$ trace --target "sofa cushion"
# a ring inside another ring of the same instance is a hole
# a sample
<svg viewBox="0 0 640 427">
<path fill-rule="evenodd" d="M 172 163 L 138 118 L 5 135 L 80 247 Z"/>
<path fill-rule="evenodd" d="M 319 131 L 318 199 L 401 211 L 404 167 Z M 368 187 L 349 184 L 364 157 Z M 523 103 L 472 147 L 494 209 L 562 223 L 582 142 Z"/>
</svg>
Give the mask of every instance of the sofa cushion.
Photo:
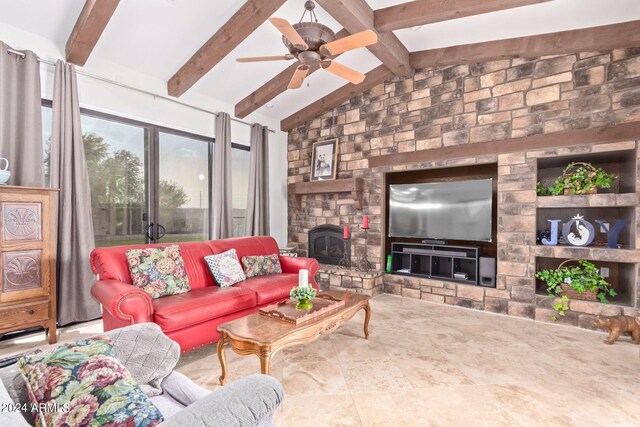
<svg viewBox="0 0 640 427">
<path fill-rule="evenodd" d="M 104 334 L 50 349 L 46 351 L 22 357 L 16 364 L 23 374 L 31 401 L 37 405 L 44 404 L 52 408 L 63 408 L 63 410 L 44 411 L 36 416 L 37 424 L 50 426 L 83 425 L 101 426 L 106 425 L 134 425 L 138 427 L 154 426 L 163 421 L 162 415 L 144 394 L 125 367 L 118 361 L 110 339 Z"/>
<path fill-rule="evenodd" d="M 229 249 L 229 250 L 219 254 L 206 256 L 205 259 L 217 284 L 221 287 L 227 287 L 247 279 L 238 259 L 235 249 Z"/>
<path fill-rule="evenodd" d="M 250 289 L 243 289 L 236 286 L 228 287 L 209 286 L 205 288 L 193 290 L 189 293 L 164 297 L 153 300 L 154 310 L 154 321 L 166 332 L 178 330 L 248 308 L 256 306 L 256 294 Z"/>
<path fill-rule="evenodd" d="M 211 253 L 218 254 L 234 248 L 239 260 L 246 256 L 265 255 L 275 254 L 279 253 L 278 245 L 274 238 L 267 236 L 255 236 L 251 237 L 234 238 L 209 241 L 207 243 L 211 249 Z"/>
<path fill-rule="evenodd" d="M 279 274 L 273 275 L 250 278 L 243 282 L 236 284 L 233 288 L 241 288 L 250 290 L 256 293 L 258 306 L 288 299 L 291 288 L 298 285 L 298 274 Z"/>
<path fill-rule="evenodd" d="M 247 278 L 277 274 L 282 274 L 282 269 L 279 260 L 279 254 L 274 254 L 272 255 L 267 255 L 245 256 L 242 259 L 242 263 L 244 268 L 245 274 Z"/>
<path fill-rule="evenodd" d="M 128 250 L 126 254 L 134 287 L 135 286 L 142 289 L 150 295 L 153 299 L 169 295 L 173 295 L 185 293 L 190 290 L 189 281 L 185 271 L 184 263 L 179 245 L 172 245 L 170 246 Z"/>
<path fill-rule="evenodd" d="M 115 280 L 129 284 L 133 284 L 126 256 L 126 252 L 131 249 L 138 249 L 160 247 L 168 246 L 165 244 L 140 244 L 134 245 L 95 248 L 91 254 L 91 263 L 93 271 L 100 276 L 100 280 Z M 181 243 L 176 243 L 180 248 L 181 253 L 191 289 L 203 288 L 207 286 L 215 285 L 215 282 L 204 259 L 205 256 L 218 252 L 213 251 L 207 242 L 185 242 Z"/>
</svg>

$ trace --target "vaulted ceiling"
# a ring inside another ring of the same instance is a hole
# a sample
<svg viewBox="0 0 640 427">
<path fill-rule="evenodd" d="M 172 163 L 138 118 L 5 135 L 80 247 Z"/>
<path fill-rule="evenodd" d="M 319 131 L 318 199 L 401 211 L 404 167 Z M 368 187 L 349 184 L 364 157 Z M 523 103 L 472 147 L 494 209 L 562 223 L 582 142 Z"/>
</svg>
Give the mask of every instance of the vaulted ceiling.
<svg viewBox="0 0 640 427">
<path fill-rule="evenodd" d="M 224 0 L 142 0 L 128 1 L 108 0 L 0 0 L 0 22 L 43 36 L 67 47 L 67 53 L 77 64 L 101 58 L 168 82 L 168 92 L 177 95 L 186 91 L 195 91 L 236 106 L 236 116 L 245 117 L 255 111 L 278 120 L 306 117 L 301 113 L 314 114 L 307 108 L 311 103 L 322 109 L 327 98 L 339 101 L 333 94 L 342 88 L 341 97 L 367 88 L 367 83 L 374 84 L 372 77 L 359 86 L 345 87 L 345 81 L 329 72 L 314 72 L 300 89 L 281 91 L 293 71 L 292 61 L 245 63 L 236 63 L 235 57 L 283 54 L 287 52 L 276 29 L 266 20 L 270 15 L 284 18 L 293 23 L 298 22 L 303 11 L 304 0 Z M 404 0 L 317 0 L 316 13 L 319 21 L 337 32 L 342 29 L 352 33 L 370 28 L 378 33 L 379 43 L 374 46 L 344 53 L 339 60 L 343 64 L 380 79 L 410 73 L 412 66 L 446 62 L 447 57 L 473 59 L 479 48 L 439 50 L 434 49 L 635 21 L 626 28 L 640 34 L 640 1 L 634 0 L 432 0 L 408 2 Z M 525 40 L 518 43 L 486 45 L 494 50 L 504 50 L 506 54 L 526 56 L 528 52 L 515 52 L 520 49 L 535 49 L 534 45 Z M 549 44 L 568 43 L 570 47 L 579 39 L 595 43 L 600 36 L 584 32 L 550 40 Z M 205 59 L 196 57 L 192 67 L 184 66 L 200 48 L 215 41 L 214 49 L 205 50 Z M 421 55 L 410 52 L 433 50 Z"/>
</svg>

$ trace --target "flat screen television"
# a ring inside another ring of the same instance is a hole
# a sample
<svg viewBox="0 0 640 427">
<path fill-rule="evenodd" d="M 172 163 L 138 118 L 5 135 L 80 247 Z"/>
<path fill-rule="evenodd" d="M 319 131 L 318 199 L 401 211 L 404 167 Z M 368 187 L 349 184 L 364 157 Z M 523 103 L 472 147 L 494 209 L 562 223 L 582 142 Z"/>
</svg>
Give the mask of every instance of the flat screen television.
<svg viewBox="0 0 640 427">
<path fill-rule="evenodd" d="M 395 237 L 480 241 L 492 241 L 492 179 L 473 180 L 431 183 L 390 185 L 389 212 L 389 237 Z"/>
</svg>

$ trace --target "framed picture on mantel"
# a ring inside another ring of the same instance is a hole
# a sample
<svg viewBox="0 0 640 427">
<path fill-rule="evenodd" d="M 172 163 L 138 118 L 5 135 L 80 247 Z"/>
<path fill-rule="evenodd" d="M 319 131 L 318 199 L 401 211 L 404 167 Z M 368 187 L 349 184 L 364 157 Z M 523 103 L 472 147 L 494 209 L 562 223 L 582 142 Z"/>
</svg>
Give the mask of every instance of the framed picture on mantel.
<svg viewBox="0 0 640 427">
<path fill-rule="evenodd" d="M 336 178 L 337 170 L 338 139 L 336 139 L 317 142 L 313 144 L 311 171 L 311 181 L 326 180 L 332 180 Z"/>
</svg>

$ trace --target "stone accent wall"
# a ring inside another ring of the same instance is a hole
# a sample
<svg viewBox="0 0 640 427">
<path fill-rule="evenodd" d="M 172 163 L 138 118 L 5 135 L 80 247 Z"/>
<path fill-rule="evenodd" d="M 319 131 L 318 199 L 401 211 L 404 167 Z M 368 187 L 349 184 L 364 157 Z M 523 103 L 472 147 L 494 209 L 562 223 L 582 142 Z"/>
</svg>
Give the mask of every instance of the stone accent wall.
<svg viewBox="0 0 640 427">
<path fill-rule="evenodd" d="M 536 58 L 522 58 L 440 68 L 416 70 L 412 77 L 392 80 L 371 89 L 290 132 L 288 144 L 289 183 L 309 180 L 312 143 L 337 136 L 340 144 L 338 178 L 362 177 L 365 181 L 364 213 L 370 216 L 368 255 L 381 270 L 382 242 L 383 177 L 386 172 L 489 163 L 498 163 L 498 285 L 494 290 L 431 280 L 424 280 L 392 275 L 384 275 L 384 291 L 405 296 L 543 320 L 548 316 L 548 303 L 536 296 L 533 275 L 535 271 L 536 195 L 536 158 L 599 150 L 615 150 L 622 146 L 635 146 L 636 142 L 592 146 L 586 140 L 584 146 L 528 153 L 526 146 L 521 153 L 497 155 L 488 153 L 484 156 L 369 169 L 367 158 L 386 154 L 435 149 L 456 145 L 477 144 L 539 134 L 546 134 L 640 120 L 640 48 Z M 360 257 L 364 249 L 363 233 L 357 229 L 363 212 L 357 211 L 349 193 L 304 196 L 301 209 L 289 200 L 289 245 L 297 248 L 303 256 L 307 249 L 307 231 L 319 224 L 349 225 L 353 231 L 352 257 Z M 577 316 L 566 321 L 576 325 L 589 326 L 591 319 Z M 595 305 L 584 312 L 591 316 L 602 307 Z"/>
<path fill-rule="evenodd" d="M 383 293 L 383 273 L 380 271 L 372 271 L 367 273 L 359 272 L 355 268 L 345 269 L 337 266 L 321 264 L 318 276 L 318 283 L 321 290 L 328 289 L 342 291 L 347 291 L 372 296 L 376 296 Z"/>
</svg>

